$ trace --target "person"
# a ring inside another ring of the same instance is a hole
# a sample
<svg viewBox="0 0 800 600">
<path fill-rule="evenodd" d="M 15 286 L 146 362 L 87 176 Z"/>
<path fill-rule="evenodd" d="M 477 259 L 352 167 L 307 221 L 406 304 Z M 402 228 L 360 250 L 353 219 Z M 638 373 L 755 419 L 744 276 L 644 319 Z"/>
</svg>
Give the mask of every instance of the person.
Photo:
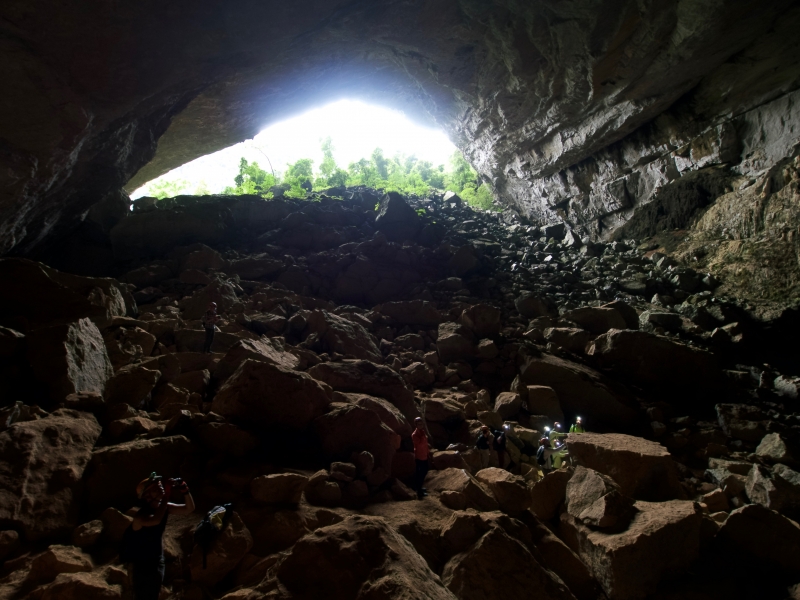
<svg viewBox="0 0 800 600">
<path fill-rule="evenodd" d="M 548 449 L 550 446 L 550 442 L 548 437 L 542 437 L 539 441 L 539 445 L 536 456 L 537 460 L 537 464 L 541 466 L 544 471 L 549 470 L 550 466 L 549 461 L 549 454 L 546 454 Z"/>
<path fill-rule="evenodd" d="M 481 461 L 481 468 L 487 468 L 489 465 L 491 449 L 494 441 L 494 437 L 488 426 L 484 425 L 480 428 L 480 432 L 475 445 L 476 449 L 478 449 Z"/>
<path fill-rule="evenodd" d="M 493 434 L 494 438 L 493 447 L 497 454 L 499 466 L 502 470 L 505 466 L 505 459 L 507 439 L 507 434 L 508 425 L 504 425 L 502 429 L 494 431 Z"/>
<path fill-rule="evenodd" d="M 216 302 L 210 302 L 206 312 L 202 318 L 202 323 L 205 330 L 205 341 L 203 351 L 203 353 L 211 353 L 211 347 L 213 342 L 216 325 L 220 318 L 216 311 L 217 307 Z"/>
<path fill-rule="evenodd" d="M 415 418 L 415 429 L 412 433 L 412 439 L 414 447 L 415 463 L 415 469 L 414 488 L 417 493 L 417 497 L 421 500 L 427 494 L 427 490 L 423 486 L 424 481 L 429 469 L 429 448 L 428 437 L 424 427 L 424 423 L 421 417 Z"/>
<path fill-rule="evenodd" d="M 561 426 L 560 422 L 554 422 L 553 428 L 549 430 L 548 435 L 551 445 L 554 445 L 556 440 L 562 438 L 566 437 L 567 434 L 561 431 Z"/>
<path fill-rule="evenodd" d="M 166 527 L 168 515 L 185 515 L 194 511 L 195 504 L 187 484 L 179 479 L 163 479 L 154 472 L 146 479 L 139 483 L 136 490 L 139 501 L 139 509 L 132 520 L 130 545 L 134 548 L 133 571 L 133 586 L 135 600 L 158 600 L 165 571 L 165 564 L 163 548 L 163 534 Z M 185 504 L 176 504 L 169 502 L 172 490 L 176 489 L 184 495 Z"/>
<path fill-rule="evenodd" d="M 556 439 L 550 455 L 553 468 L 557 469 L 561 468 L 568 453 L 568 448 L 566 443 L 560 439 Z"/>
<path fill-rule="evenodd" d="M 585 433 L 585 430 L 583 426 L 581 417 L 576 417 L 575 423 L 571 426 L 569 432 L 572 433 Z"/>
</svg>

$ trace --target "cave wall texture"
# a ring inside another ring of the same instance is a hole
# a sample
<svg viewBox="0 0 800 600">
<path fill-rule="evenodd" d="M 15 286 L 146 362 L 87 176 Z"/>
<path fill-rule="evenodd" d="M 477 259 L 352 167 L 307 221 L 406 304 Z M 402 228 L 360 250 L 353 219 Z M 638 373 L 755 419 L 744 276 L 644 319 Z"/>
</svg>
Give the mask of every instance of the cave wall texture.
<svg viewBox="0 0 800 600">
<path fill-rule="evenodd" d="M 443 128 L 492 187 L 498 199 L 536 222 L 566 221 L 582 234 L 598 238 L 647 231 L 647 205 L 690 188 L 710 196 L 721 193 L 714 169 L 752 178 L 796 153 L 800 129 L 800 39 L 800 5 L 789 0 L 389 0 L 279 2 L 258 0 L 86 1 L 79 3 L 6 0 L 0 9 L 0 76 L 5 88 L 0 97 L 0 254 L 34 255 L 77 228 L 90 212 L 110 226 L 128 207 L 122 188 L 129 190 L 181 164 L 250 137 L 270 123 L 339 96 L 358 97 L 400 109 L 420 121 Z"/>
</svg>

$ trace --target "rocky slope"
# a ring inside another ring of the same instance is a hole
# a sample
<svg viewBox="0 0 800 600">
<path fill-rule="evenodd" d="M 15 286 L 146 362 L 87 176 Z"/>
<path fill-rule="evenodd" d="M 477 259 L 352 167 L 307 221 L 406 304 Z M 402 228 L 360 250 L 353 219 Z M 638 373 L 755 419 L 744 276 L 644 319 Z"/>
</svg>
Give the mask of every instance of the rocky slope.
<svg viewBox="0 0 800 600">
<path fill-rule="evenodd" d="M 583 242 L 562 224 L 542 228 L 524 224 L 511 213 L 477 213 L 455 199 L 405 199 L 364 189 L 336 190 L 301 201 L 239 197 L 181 197 L 157 203 L 144 199 L 110 230 L 107 278 L 71 275 L 29 260 L 0 259 L 0 276 L 15 285 L 0 289 L 0 366 L 3 376 L 0 446 L 0 595 L 10 598 L 122 598 L 128 577 L 116 557 L 137 482 L 153 470 L 187 479 L 199 504 L 197 514 L 169 519 L 164 598 L 435 598 L 745 598 L 784 598 L 797 593 L 800 501 L 798 384 L 796 365 L 763 364 L 791 332 L 778 321 L 762 321 L 729 293 L 728 271 L 712 276 L 631 241 Z M 573 465 L 541 477 L 533 457 L 544 426 L 582 416 L 591 433 L 569 436 Z M 426 498 L 418 502 L 407 486 L 414 467 L 410 433 L 415 416 L 424 415 L 434 448 Z M 206 570 L 190 533 L 204 510 L 231 501 L 237 513 L 210 553 Z M 511 426 L 510 471 L 499 469 L 496 456 L 485 470 L 472 446 L 480 425 Z M 199 318 L 212 299 L 224 315 L 211 354 L 200 354 L 204 336 Z"/>
<path fill-rule="evenodd" d="M 776 164 L 797 141 L 795 95 L 800 79 L 796 58 L 799 9 L 789 0 L 757 4 L 747 0 L 676 0 L 648 3 L 620 0 L 589 1 L 441 0 L 434 3 L 321 0 L 277 7 L 256 2 L 176 1 L 169 11 L 154 10 L 147 2 L 123 9 L 95 0 L 80 8 L 37 0 L 8 0 L 0 10 L 4 43 L 0 49 L 7 91 L 0 114 L 0 254 L 36 256 L 99 213 L 117 205 L 122 187 L 132 188 L 187 161 L 252 136 L 269 123 L 345 94 L 387 104 L 444 129 L 464 152 L 501 201 L 541 225 L 565 220 L 581 234 L 607 240 L 635 215 L 653 204 L 668 212 L 675 202 L 690 214 L 725 189 L 725 183 L 684 177 L 714 164 L 748 177 Z"/>
</svg>

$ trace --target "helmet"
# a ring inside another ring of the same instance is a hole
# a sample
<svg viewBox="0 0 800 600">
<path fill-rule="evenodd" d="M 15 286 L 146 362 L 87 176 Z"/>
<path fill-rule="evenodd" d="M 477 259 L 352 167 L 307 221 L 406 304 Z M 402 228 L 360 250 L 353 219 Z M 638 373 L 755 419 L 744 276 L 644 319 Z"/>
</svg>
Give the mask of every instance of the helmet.
<svg viewBox="0 0 800 600">
<path fill-rule="evenodd" d="M 576 417 L 576 422 L 579 423 L 582 421 L 580 416 Z"/>
<path fill-rule="evenodd" d="M 141 499 L 147 489 L 153 485 L 161 481 L 162 477 L 157 475 L 156 472 L 152 472 L 149 477 L 143 480 L 137 485 L 136 490 L 137 498 Z"/>
<path fill-rule="evenodd" d="M 548 426 L 545 426 L 544 430 L 547 432 L 548 432 L 552 429 Z"/>
</svg>

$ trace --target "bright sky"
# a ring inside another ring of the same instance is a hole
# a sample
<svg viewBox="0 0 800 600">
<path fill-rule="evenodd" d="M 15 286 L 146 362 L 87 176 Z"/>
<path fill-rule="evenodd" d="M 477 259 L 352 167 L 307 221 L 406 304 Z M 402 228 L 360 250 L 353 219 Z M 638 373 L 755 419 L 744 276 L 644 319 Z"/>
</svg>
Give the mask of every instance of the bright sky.
<svg viewBox="0 0 800 600">
<path fill-rule="evenodd" d="M 435 165 L 446 164 L 456 149 L 444 132 L 418 125 L 410 120 L 401 112 L 353 100 L 341 100 L 273 125 L 259 133 L 254 138 L 190 162 L 163 175 L 154 182 L 184 180 L 188 182 L 185 193 L 195 193 L 200 186 L 206 188 L 206 193 L 219 193 L 227 186 L 233 186 L 240 158 L 244 157 L 250 162 L 254 161 L 269 172 L 268 156 L 276 173 L 284 173 L 287 164 L 302 158 L 313 158 L 316 172 L 322 159 L 321 143 L 328 135 L 332 138 L 337 165 L 347 168 L 348 163 L 369 157 L 376 147 L 381 147 L 386 157 L 398 153 L 416 156 L 420 159 L 430 161 Z M 133 199 L 146 195 L 147 184 L 130 195 Z"/>
</svg>

